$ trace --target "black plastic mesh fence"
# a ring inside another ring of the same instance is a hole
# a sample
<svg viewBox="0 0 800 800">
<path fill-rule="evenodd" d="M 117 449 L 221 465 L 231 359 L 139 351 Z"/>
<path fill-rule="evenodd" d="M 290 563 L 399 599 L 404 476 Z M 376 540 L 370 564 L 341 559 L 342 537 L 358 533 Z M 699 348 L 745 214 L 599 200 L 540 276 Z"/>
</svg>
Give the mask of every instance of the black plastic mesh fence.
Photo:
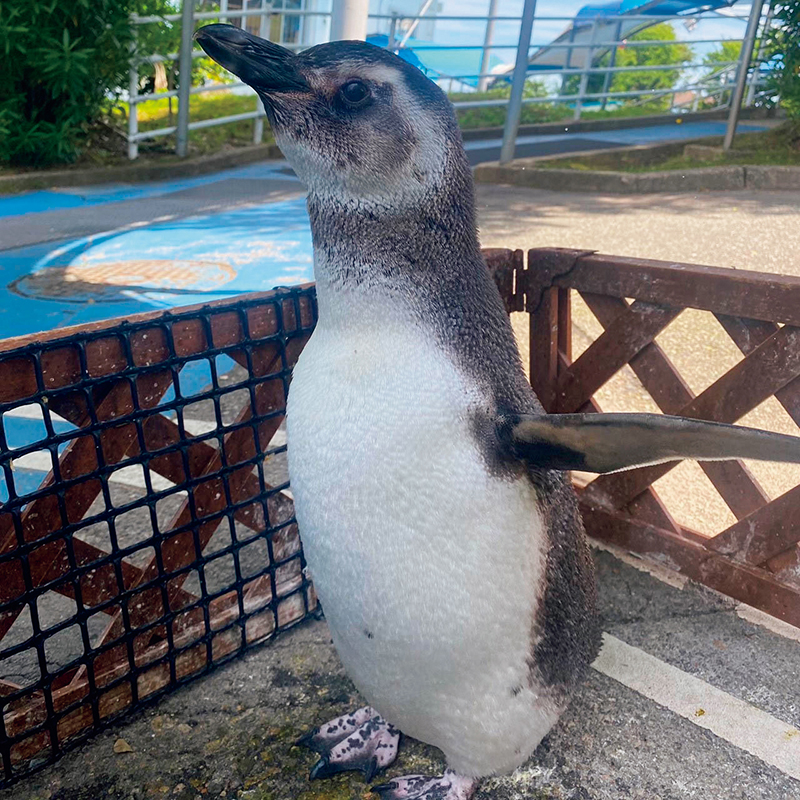
<svg viewBox="0 0 800 800">
<path fill-rule="evenodd" d="M 313 288 L 305 287 L 167 314 L 147 315 L 122 324 L 104 323 L 0 346 L 0 751 L 3 786 L 58 757 L 60 753 L 139 704 L 189 680 L 306 618 L 317 607 L 312 587 L 307 583 L 286 472 L 283 424 L 289 372 L 317 320 Z"/>
</svg>

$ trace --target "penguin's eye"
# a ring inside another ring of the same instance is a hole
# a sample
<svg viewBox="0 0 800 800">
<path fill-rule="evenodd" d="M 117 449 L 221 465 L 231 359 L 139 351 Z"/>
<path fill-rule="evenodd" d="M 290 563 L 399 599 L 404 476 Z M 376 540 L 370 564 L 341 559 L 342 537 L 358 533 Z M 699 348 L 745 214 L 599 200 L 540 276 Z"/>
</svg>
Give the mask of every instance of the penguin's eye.
<svg viewBox="0 0 800 800">
<path fill-rule="evenodd" d="M 371 97 L 370 91 L 367 85 L 361 80 L 350 80 L 341 86 L 339 93 L 345 104 L 351 107 L 356 107 L 363 106 Z"/>
</svg>

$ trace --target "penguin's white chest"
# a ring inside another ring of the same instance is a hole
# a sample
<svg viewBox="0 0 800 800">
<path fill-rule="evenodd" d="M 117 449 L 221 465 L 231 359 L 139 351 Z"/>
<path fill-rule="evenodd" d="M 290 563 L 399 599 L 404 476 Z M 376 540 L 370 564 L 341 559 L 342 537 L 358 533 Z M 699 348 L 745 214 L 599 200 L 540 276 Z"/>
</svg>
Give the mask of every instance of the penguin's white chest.
<svg viewBox="0 0 800 800">
<path fill-rule="evenodd" d="M 478 775 L 510 769 L 522 762 L 556 717 L 532 680 L 530 665 L 536 611 L 542 588 L 545 544 L 535 490 L 527 479 L 492 474 L 472 433 L 473 413 L 490 405 L 437 344 L 416 327 L 388 320 L 370 327 L 317 328 L 296 366 L 289 394 L 287 421 L 290 478 L 307 561 L 341 659 L 359 689 L 374 706 L 405 733 L 443 748 L 452 767 Z"/>
</svg>

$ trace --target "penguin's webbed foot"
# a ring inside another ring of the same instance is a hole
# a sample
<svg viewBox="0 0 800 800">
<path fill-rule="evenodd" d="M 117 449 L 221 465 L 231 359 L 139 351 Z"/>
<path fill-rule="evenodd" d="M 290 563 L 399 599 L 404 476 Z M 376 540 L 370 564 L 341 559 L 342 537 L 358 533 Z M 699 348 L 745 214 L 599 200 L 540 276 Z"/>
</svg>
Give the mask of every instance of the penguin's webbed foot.
<svg viewBox="0 0 800 800">
<path fill-rule="evenodd" d="M 380 796 L 380 800 L 471 800 L 479 780 L 459 775 L 451 770 L 446 770 L 442 777 L 432 777 L 420 775 L 409 775 L 395 778 L 385 784 L 373 787 L 372 791 Z"/>
<path fill-rule="evenodd" d="M 367 706 L 352 713 L 343 715 L 315 729 L 298 740 L 296 744 L 308 747 L 322 756 L 310 771 L 310 779 L 329 777 L 342 771 L 359 770 L 363 772 L 366 781 L 370 782 L 377 772 L 389 766 L 396 759 L 401 732 L 386 722 L 372 707 Z"/>
</svg>

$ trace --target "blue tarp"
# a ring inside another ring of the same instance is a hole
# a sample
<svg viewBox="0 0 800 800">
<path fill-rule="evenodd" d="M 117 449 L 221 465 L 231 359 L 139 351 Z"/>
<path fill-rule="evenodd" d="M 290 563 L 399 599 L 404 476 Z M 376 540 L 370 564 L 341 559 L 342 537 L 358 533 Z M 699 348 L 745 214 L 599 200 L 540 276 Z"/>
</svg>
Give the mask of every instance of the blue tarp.
<svg viewBox="0 0 800 800">
<path fill-rule="evenodd" d="M 435 47 L 435 43 L 411 37 L 398 55 L 402 58 L 420 69 L 429 77 L 435 80 L 440 78 L 457 77 L 460 82 L 477 87 L 481 64 L 482 51 L 478 49 L 461 48 L 443 49 L 425 49 L 429 47 Z M 383 34 L 372 34 L 367 37 L 367 42 L 385 48 L 389 47 L 388 36 Z M 491 56 L 489 64 L 490 69 L 503 62 L 495 56 Z"/>
<path fill-rule="evenodd" d="M 642 15 L 664 16 L 673 15 L 691 15 L 719 8 L 732 6 L 737 0 L 711 0 L 711 2 L 701 3 L 696 0 L 644 0 L 616 0 L 612 2 L 599 4 L 589 4 L 581 8 L 576 15 L 576 19 L 601 16 Z"/>
</svg>

